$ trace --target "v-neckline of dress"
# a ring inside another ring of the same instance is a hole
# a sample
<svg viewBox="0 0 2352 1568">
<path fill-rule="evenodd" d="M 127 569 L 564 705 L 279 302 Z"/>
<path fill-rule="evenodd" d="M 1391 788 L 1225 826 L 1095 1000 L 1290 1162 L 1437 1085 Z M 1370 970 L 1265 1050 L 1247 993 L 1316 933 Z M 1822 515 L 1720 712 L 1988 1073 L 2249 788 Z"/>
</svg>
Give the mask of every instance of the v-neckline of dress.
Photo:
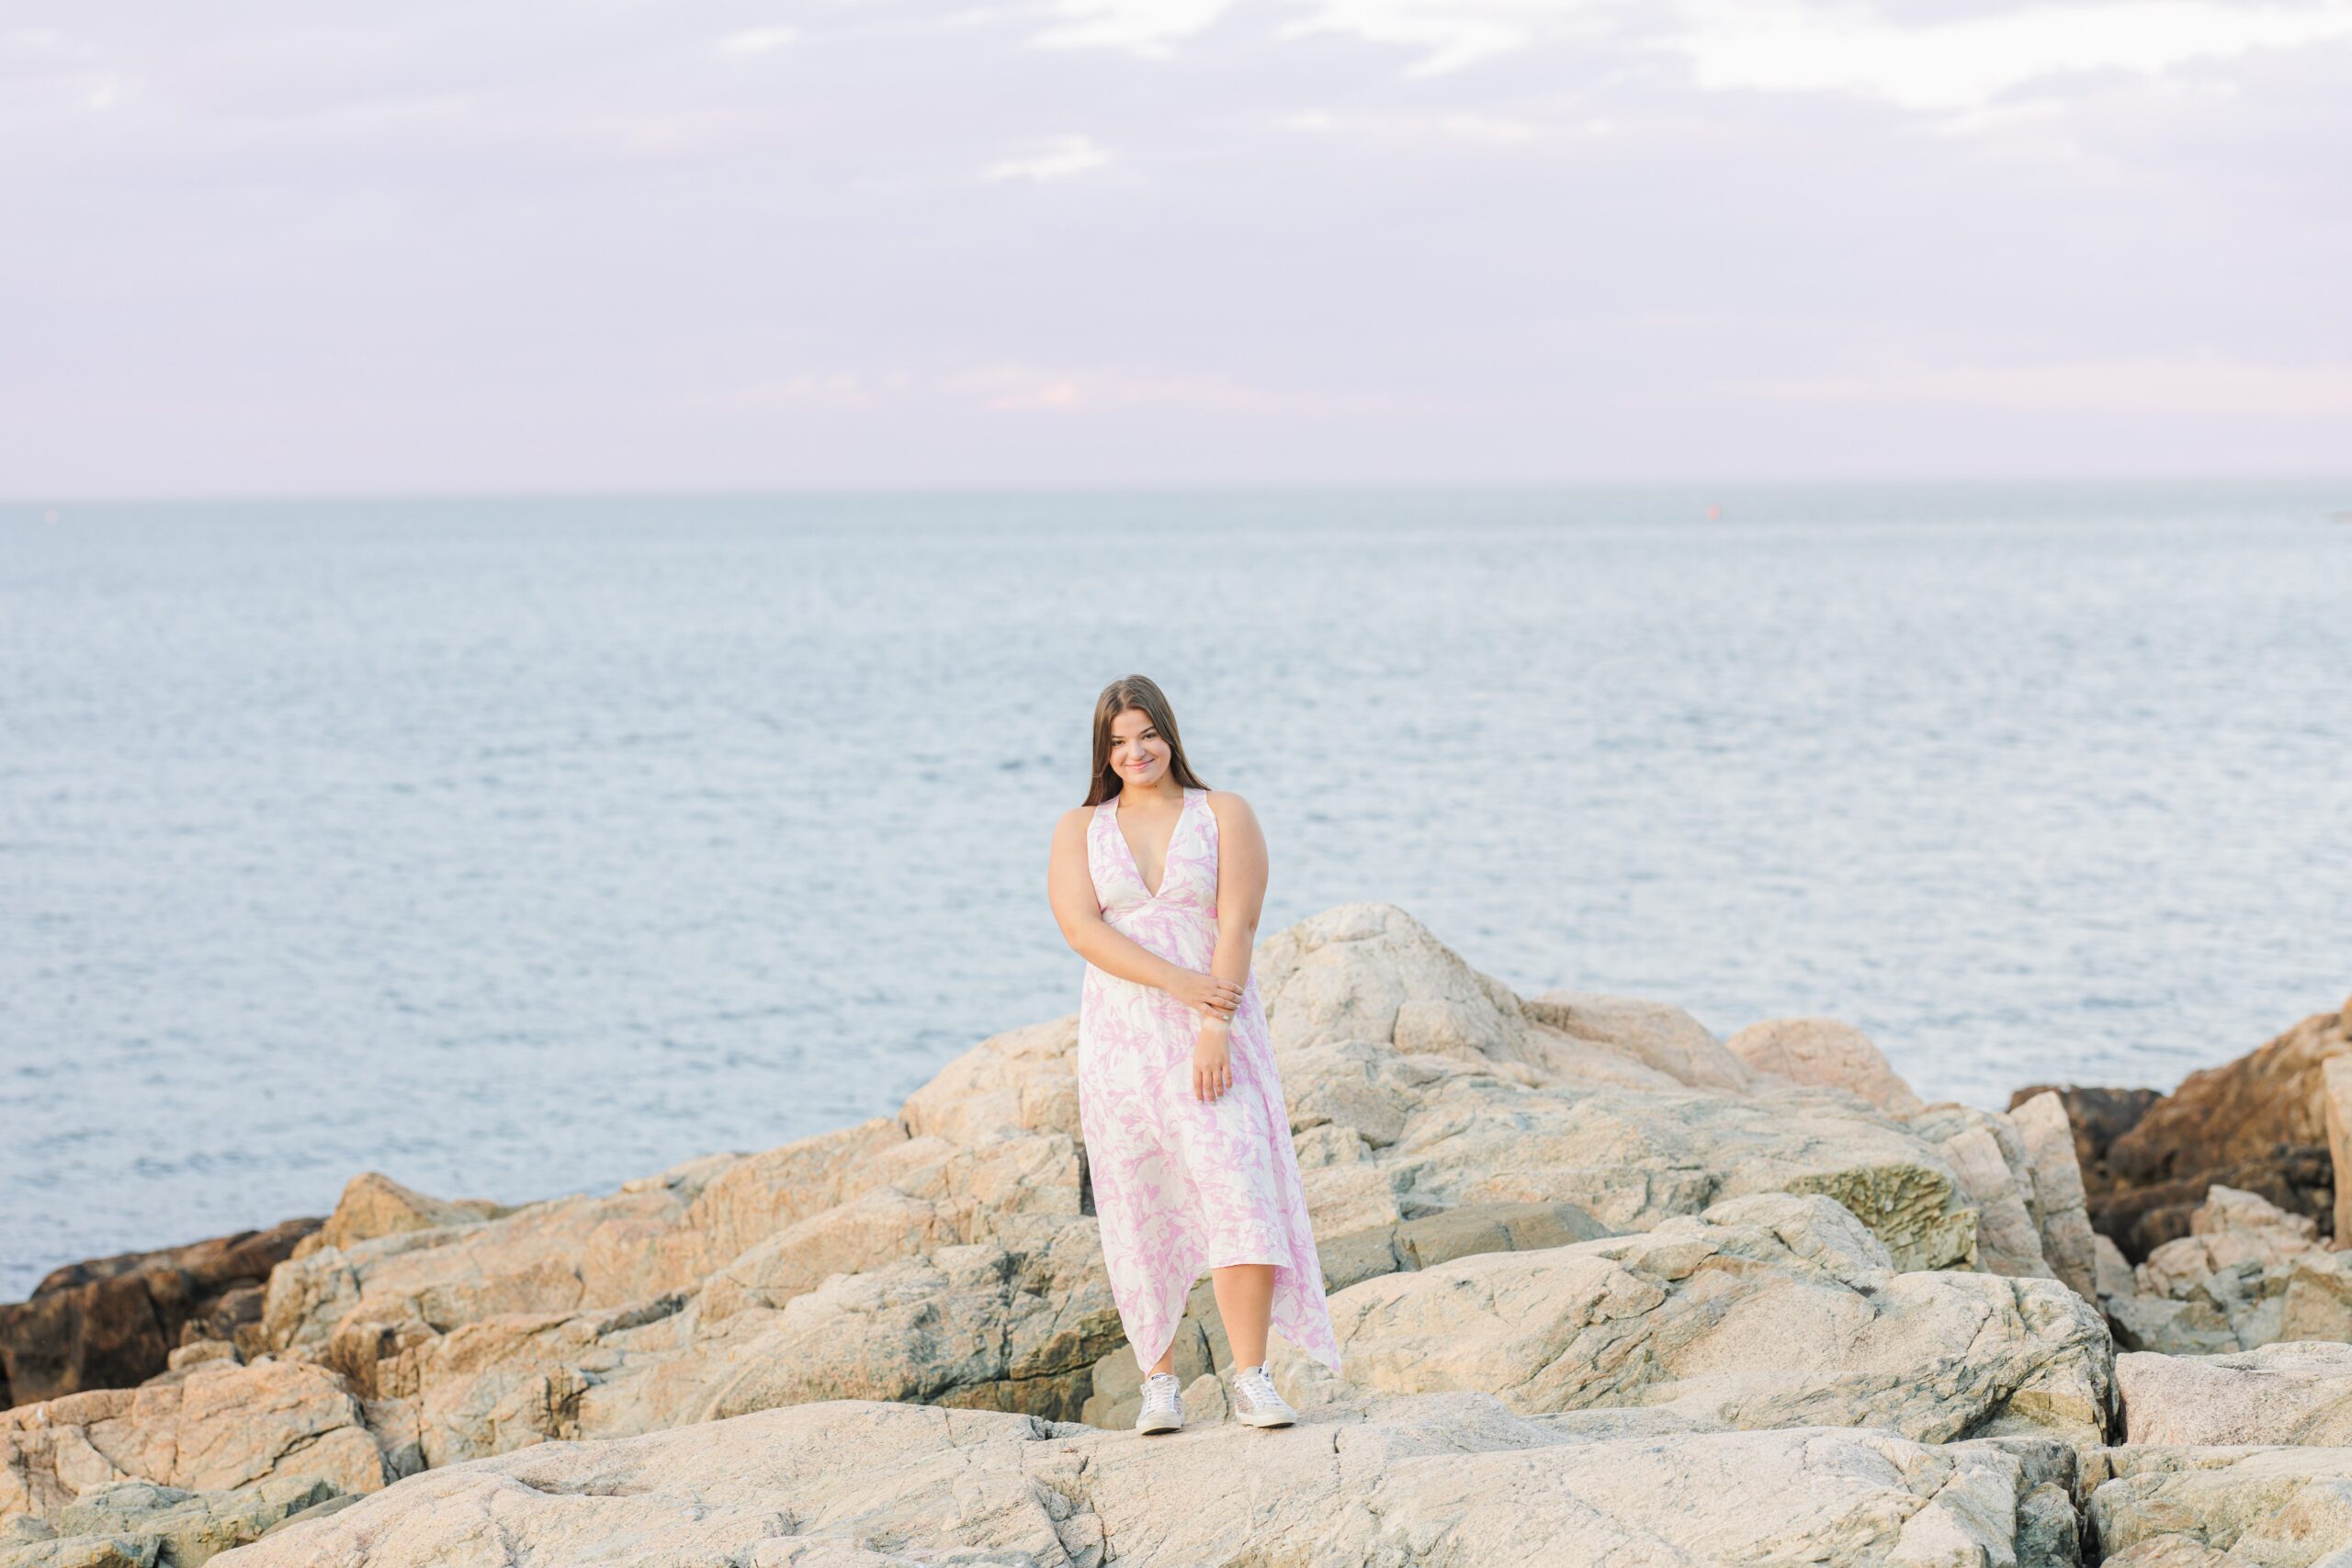
<svg viewBox="0 0 2352 1568">
<path fill-rule="evenodd" d="M 1145 881 L 1132 847 L 1117 822 L 1117 795 L 1110 797 L 1112 827 L 1139 886 L 1145 886 L 1148 901 L 1158 901 L 1161 894 L 1152 889 Z M 1170 869 L 1169 860 L 1192 802 L 1193 790 L 1187 786 L 1182 792 L 1176 821 L 1172 826 L 1162 856 L 1161 889 L 1164 889 Z"/>
</svg>

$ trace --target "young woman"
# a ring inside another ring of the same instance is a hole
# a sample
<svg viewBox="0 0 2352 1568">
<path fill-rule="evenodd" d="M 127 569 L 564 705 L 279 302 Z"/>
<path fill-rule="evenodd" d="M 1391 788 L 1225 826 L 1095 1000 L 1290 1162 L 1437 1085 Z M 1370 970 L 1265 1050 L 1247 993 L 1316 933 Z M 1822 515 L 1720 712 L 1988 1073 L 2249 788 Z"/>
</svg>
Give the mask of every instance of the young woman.
<svg viewBox="0 0 2352 1568">
<path fill-rule="evenodd" d="M 1080 1121 L 1108 1274 L 1126 1336 L 1146 1374 L 1139 1432 L 1173 1431 L 1182 1423 L 1172 1343 L 1192 1284 L 1208 1269 L 1235 1362 L 1230 1400 L 1238 1419 L 1259 1427 L 1291 1425 L 1296 1415 L 1273 1387 L 1265 1359 L 1269 1325 L 1338 1373 L 1340 1364 L 1263 1010 L 1250 966 L 1267 872 L 1265 843 L 1249 805 L 1236 793 L 1208 790 L 1188 766 L 1168 702 L 1153 681 L 1134 674 L 1112 682 L 1099 697 L 1093 724 L 1093 775 L 1086 804 L 1062 815 L 1051 848 L 1048 897 L 1066 940 L 1086 961 L 1077 1046 Z"/>
</svg>

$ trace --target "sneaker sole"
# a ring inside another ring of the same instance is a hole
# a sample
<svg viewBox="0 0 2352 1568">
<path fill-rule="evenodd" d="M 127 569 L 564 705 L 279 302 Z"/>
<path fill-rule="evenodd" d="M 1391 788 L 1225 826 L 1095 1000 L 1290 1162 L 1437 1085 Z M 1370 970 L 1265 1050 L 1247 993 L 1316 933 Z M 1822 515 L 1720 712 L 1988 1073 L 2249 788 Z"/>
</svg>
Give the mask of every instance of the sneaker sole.
<svg viewBox="0 0 2352 1568">
<path fill-rule="evenodd" d="M 1138 1433 L 1148 1435 L 1181 1429 L 1181 1418 L 1160 1417 L 1148 1417 L 1139 1421 L 1136 1429 Z"/>
<path fill-rule="evenodd" d="M 1273 1427 L 1289 1426 L 1295 1424 L 1295 1416 L 1277 1414 L 1244 1413 L 1236 1416 L 1239 1422 L 1258 1427 Z"/>
</svg>

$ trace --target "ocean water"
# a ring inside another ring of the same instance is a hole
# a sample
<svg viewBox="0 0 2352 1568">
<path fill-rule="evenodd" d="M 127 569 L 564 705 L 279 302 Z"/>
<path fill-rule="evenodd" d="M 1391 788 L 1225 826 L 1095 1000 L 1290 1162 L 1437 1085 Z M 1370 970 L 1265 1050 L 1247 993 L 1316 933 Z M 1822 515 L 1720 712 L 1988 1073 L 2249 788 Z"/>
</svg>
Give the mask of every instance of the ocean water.
<svg viewBox="0 0 2352 1568">
<path fill-rule="evenodd" d="M 756 1149 L 881 1112 L 988 1033 L 1075 1010 L 1080 974 L 1043 895 L 1053 820 L 1083 796 L 1093 695 L 1130 670 L 1163 683 L 1201 776 L 1249 796 L 1270 839 L 1266 932 L 1345 900 L 1388 899 L 1522 994 L 1566 986 L 1672 1000 L 1722 1033 L 1769 1017 L 1825 1012 L 1861 1025 L 1923 1093 L 1994 1106 L 2037 1079 L 2173 1086 L 2352 990 L 2352 533 L 2346 483 L 481 500 L 0 506 L 0 1298 L 61 1261 L 325 1212 L 350 1174 L 372 1168 L 436 1193 L 520 1200 L 610 1185 L 717 1148 Z"/>
</svg>

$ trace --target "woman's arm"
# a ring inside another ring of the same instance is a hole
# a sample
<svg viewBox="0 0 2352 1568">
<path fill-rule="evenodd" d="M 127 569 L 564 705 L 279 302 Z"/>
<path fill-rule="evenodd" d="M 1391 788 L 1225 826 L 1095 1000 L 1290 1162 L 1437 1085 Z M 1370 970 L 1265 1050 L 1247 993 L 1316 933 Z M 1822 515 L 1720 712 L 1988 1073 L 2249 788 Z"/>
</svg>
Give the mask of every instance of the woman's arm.
<svg viewBox="0 0 2352 1568">
<path fill-rule="evenodd" d="M 1184 967 L 1151 952 L 1102 919 L 1087 856 L 1087 837 L 1091 809 L 1079 807 L 1065 813 L 1056 827 L 1049 857 L 1048 895 L 1055 918 L 1069 945 L 1094 966 L 1120 978 L 1165 990 L 1195 1008 L 1217 1008 L 1228 1012 L 1239 1000 L 1240 981 L 1227 987 L 1216 977 Z"/>
<path fill-rule="evenodd" d="M 1268 877 L 1267 848 L 1260 827 L 1245 798 L 1230 791 L 1209 791 L 1205 800 L 1216 813 L 1218 825 L 1216 912 L 1217 936 L 1210 971 L 1216 977 L 1229 982 L 1238 993 L 1248 984 L 1256 933 Z M 1221 1027 L 1224 1021 L 1213 1021 L 1211 1027 Z"/>
</svg>

